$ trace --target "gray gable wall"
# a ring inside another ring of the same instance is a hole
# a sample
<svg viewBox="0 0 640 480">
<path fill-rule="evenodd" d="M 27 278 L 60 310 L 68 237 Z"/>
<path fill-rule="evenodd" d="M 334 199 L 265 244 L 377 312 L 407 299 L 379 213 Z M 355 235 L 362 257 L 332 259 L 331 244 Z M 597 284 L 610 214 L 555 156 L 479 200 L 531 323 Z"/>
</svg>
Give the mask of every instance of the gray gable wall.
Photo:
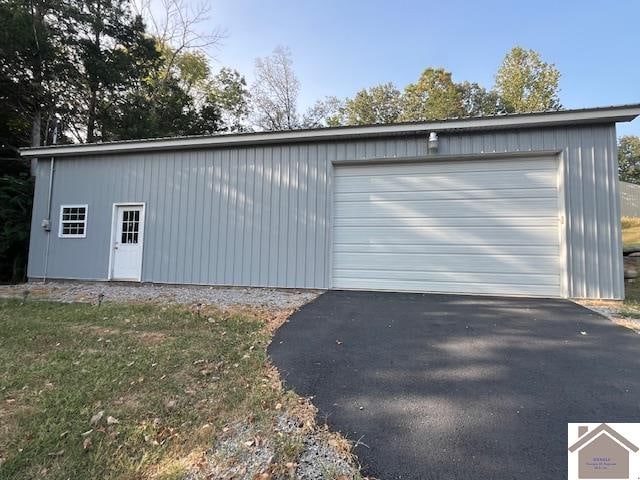
<svg viewBox="0 0 640 480">
<path fill-rule="evenodd" d="M 146 202 L 146 214 L 142 280 L 146 282 L 310 288 L 330 288 L 330 259 L 333 161 L 427 155 L 426 136 L 397 136 L 384 139 L 298 143 L 265 146 L 119 154 L 85 157 L 69 157 L 56 160 L 53 195 L 51 238 L 47 277 L 105 280 L 108 270 L 113 202 Z M 614 124 L 473 133 L 440 133 L 439 154 L 458 154 L 561 150 L 560 157 L 564 163 L 568 276 L 569 297 L 622 298 L 624 293 L 622 266 L 615 131 Z M 37 176 L 28 276 L 35 279 L 43 276 L 47 235 L 39 225 L 46 214 L 49 162 L 46 158 L 39 160 Z M 57 236 L 60 204 L 89 204 L 86 239 L 62 239 Z"/>
</svg>

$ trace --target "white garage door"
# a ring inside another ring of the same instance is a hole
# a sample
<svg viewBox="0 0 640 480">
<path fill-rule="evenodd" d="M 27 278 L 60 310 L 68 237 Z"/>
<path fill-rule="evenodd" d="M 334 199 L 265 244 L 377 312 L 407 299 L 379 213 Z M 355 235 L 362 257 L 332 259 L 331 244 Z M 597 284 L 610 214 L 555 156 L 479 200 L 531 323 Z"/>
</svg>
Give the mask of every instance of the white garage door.
<svg viewBox="0 0 640 480">
<path fill-rule="evenodd" d="M 561 296 L 561 276 L 557 160 L 549 158 L 532 159 L 434 162 L 391 165 L 337 166 L 335 177 L 332 287 L 338 289 L 360 289 L 487 294 Z"/>
</svg>

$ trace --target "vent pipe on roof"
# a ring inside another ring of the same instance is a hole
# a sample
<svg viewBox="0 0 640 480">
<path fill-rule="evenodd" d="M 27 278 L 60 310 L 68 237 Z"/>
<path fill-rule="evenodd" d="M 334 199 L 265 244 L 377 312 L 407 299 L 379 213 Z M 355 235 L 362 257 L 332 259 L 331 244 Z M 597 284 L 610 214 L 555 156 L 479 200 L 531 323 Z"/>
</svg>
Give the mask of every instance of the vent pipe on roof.
<svg viewBox="0 0 640 480">
<path fill-rule="evenodd" d="M 428 153 L 433 154 L 437 153 L 439 144 L 437 132 L 430 132 L 428 140 Z"/>
</svg>

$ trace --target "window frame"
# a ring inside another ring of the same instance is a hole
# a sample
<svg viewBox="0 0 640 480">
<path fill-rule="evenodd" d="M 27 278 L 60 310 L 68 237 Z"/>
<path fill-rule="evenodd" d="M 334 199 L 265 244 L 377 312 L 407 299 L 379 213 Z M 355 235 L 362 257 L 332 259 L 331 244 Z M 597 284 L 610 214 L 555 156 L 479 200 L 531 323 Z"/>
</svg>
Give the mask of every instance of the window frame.
<svg viewBox="0 0 640 480">
<path fill-rule="evenodd" d="M 88 220 L 88 204 L 65 204 L 60 206 L 58 238 L 86 238 L 87 234 Z M 83 221 L 75 221 L 63 220 L 63 214 L 65 209 L 74 208 L 84 208 L 85 212 L 85 216 Z M 83 223 L 84 229 L 84 234 L 67 234 L 63 233 L 63 227 L 65 223 Z"/>
</svg>

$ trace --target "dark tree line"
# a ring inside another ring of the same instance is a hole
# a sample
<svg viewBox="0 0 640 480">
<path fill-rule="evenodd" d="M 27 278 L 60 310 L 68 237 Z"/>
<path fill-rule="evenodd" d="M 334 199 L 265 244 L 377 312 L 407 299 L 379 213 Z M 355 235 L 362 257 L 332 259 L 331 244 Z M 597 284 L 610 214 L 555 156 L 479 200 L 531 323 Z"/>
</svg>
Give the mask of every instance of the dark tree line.
<svg viewBox="0 0 640 480">
<path fill-rule="evenodd" d="M 214 73 L 202 48 L 216 42 L 219 36 L 193 35 L 194 25 L 200 17 L 189 17 L 189 12 L 177 11 L 183 3 L 164 2 L 171 10 L 166 12 L 165 24 L 155 32 L 149 28 L 130 0 L 0 0 L 0 147 L 0 281 L 23 279 L 31 207 L 32 183 L 27 165 L 19 160 L 18 147 L 51 144 L 54 126 L 60 124 L 58 143 L 87 142 L 212 133 L 246 129 L 249 96 L 245 78 L 233 69 L 222 68 Z M 173 18 L 181 18 L 182 24 L 173 22 Z"/>
</svg>

